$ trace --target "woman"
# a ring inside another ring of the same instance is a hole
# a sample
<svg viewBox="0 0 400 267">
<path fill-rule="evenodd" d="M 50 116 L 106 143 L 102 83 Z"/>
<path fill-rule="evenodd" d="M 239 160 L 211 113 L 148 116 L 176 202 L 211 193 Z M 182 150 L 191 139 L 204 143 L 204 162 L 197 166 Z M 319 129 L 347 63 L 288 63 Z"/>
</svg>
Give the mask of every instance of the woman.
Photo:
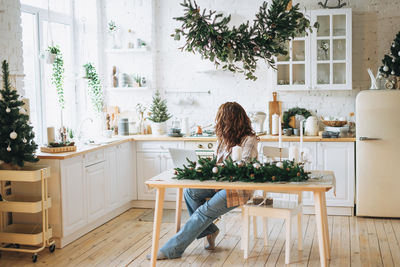
<svg viewBox="0 0 400 267">
<path fill-rule="evenodd" d="M 215 240 L 219 232 L 218 227 L 212 222 L 217 218 L 238 206 L 245 204 L 252 195 L 252 191 L 240 190 L 227 190 L 199 189 L 185 189 L 184 194 L 185 200 L 190 216 L 184 227 L 159 250 L 157 257 L 158 260 L 165 259 L 179 258 L 187 247 L 197 238 L 207 237 L 208 245 L 204 248 L 212 251 L 215 247 Z M 227 102 L 219 107 L 216 117 L 216 134 L 218 143 L 217 152 L 217 159 L 219 163 L 231 155 L 232 146 L 241 145 L 243 149 L 242 159 L 246 160 L 250 160 L 258 156 L 257 147 L 258 140 L 251 126 L 250 120 L 242 106 L 235 102 Z M 150 254 L 146 257 L 150 260 Z"/>
</svg>

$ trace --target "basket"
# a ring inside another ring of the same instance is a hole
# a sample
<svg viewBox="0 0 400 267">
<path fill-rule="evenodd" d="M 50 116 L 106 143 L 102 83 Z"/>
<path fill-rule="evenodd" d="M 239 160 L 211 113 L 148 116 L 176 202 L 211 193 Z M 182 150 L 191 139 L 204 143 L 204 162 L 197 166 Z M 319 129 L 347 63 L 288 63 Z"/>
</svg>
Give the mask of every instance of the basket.
<svg viewBox="0 0 400 267">
<path fill-rule="evenodd" d="M 337 127 L 342 127 L 347 124 L 347 121 L 327 121 L 322 118 L 324 117 L 321 117 L 321 119 L 322 123 L 326 125 L 326 126 Z"/>
<path fill-rule="evenodd" d="M 41 147 L 40 150 L 41 152 L 52 153 L 70 152 L 73 152 L 77 150 L 77 147 L 75 146 L 65 146 L 61 147 Z"/>
</svg>

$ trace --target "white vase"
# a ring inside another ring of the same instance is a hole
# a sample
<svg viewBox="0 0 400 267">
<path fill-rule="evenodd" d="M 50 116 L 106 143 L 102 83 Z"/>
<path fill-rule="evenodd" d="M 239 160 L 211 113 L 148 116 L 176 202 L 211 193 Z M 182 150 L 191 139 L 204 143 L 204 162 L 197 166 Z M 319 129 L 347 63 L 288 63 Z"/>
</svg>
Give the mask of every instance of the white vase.
<svg viewBox="0 0 400 267">
<path fill-rule="evenodd" d="M 166 122 L 156 123 L 157 122 L 153 122 L 151 123 L 152 135 L 159 136 L 164 135 L 166 132 Z"/>
<path fill-rule="evenodd" d="M 317 136 L 319 130 L 318 121 L 317 117 L 313 116 L 311 116 L 307 118 L 305 124 L 305 135 L 308 136 Z"/>
<path fill-rule="evenodd" d="M 48 64 L 53 64 L 55 61 L 57 55 L 52 53 L 48 51 L 47 50 L 45 57 L 47 65 Z"/>
</svg>

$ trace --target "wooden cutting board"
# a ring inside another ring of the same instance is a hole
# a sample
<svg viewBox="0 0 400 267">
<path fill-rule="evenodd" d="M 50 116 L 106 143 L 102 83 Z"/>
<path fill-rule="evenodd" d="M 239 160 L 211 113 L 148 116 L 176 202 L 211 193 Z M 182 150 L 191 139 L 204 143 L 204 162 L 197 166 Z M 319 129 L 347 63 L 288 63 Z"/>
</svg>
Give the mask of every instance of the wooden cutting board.
<svg viewBox="0 0 400 267">
<path fill-rule="evenodd" d="M 269 128 L 271 132 L 272 128 L 272 116 L 273 114 L 277 114 L 281 116 L 282 107 L 280 101 L 277 101 L 277 92 L 273 92 L 273 101 L 269 101 Z"/>
</svg>

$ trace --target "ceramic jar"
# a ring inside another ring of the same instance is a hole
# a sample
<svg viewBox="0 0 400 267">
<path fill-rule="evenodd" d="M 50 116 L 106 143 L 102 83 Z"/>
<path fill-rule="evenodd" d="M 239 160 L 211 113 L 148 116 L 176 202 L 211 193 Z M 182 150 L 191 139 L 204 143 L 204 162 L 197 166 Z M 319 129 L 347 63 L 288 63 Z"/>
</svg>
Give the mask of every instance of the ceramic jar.
<svg viewBox="0 0 400 267">
<path fill-rule="evenodd" d="M 307 118 L 305 124 L 305 135 L 308 136 L 317 136 L 319 130 L 318 121 L 317 117 L 313 116 L 311 116 Z"/>
</svg>

